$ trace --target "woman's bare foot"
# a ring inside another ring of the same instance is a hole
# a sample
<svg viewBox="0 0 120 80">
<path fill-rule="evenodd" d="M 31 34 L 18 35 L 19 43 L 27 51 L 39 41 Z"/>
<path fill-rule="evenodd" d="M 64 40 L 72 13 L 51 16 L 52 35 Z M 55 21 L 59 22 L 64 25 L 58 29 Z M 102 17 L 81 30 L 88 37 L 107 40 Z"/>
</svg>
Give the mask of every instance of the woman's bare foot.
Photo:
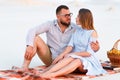
<svg viewBox="0 0 120 80">
<path fill-rule="evenodd" d="M 26 76 L 21 78 L 21 80 L 26 80 L 31 76 L 28 75 Z"/>
<path fill-rule="evenodd" d="M 45 73 L 38 75 L 43 78 L 54 78 L 56 76 L 52 73 Z"/>
</svg>

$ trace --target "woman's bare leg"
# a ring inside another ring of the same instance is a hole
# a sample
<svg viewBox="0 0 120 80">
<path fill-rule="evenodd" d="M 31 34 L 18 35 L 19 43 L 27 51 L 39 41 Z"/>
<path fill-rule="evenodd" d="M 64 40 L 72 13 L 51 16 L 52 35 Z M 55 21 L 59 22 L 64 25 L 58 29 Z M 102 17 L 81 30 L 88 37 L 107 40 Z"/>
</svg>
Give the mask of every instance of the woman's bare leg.
<svg viewBox="0 0 120 80">
<path fill-rule="evenodd" d="M 51 67 L 50 67 L 48 71 L 44 72 L 46 73 L 49 73 L 54 72 L 66 66 L 74 60 L 75 59 L 71 57 L 67 57 L 57 63 Z"/>
<path fill-rule="evenodd" d="M 50 65 L 50 66 L 43 70 L 42 73 L 44 73 L 51 69 L 54 65 Z M 40 72 L 40 74 L 41 74 L 41 73 Z"/>
<path fill-rule="evenodd" d="M 53 72 L 49 72 L 41 74 L 41 77 L 49 78 L 59 76 L 68 74 L 72 72 L 80 66 L 81 66 L 81 61 L 78 59 L 73 59 L 75 60 L 71 61 L 72 62 L 67 65 L 63 67 L 57 71 Z"/>
</svg>

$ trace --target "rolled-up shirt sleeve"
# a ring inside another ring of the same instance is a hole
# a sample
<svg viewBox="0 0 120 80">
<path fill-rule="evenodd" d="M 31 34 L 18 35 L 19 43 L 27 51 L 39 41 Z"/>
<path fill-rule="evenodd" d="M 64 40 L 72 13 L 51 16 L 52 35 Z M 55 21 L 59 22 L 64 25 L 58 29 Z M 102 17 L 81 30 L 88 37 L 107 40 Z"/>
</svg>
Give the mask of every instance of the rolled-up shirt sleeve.
<svg viewBox="0 0 120 80">
<path fill-rule="evenodd" d="M 50 22 L 45 22 L 47 23 L 44 23 L 40 25 L 30 29 L 27 34 L 26 39 L 26 45 L 28 45 L 33 46 L 34 44 L 34 38 L 40 34 L 43 33 L 45 33 L 49 30 L 50 26 Z"/>
</svg>

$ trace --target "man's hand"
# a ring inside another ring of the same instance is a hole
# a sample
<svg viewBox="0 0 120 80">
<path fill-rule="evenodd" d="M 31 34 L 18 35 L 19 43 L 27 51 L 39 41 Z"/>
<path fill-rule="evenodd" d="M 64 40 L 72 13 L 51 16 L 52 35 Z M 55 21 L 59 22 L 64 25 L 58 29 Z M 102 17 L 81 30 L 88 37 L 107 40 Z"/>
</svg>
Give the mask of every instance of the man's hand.
<svg viewBox="0 0 120 80">
<path fill-rule="evenodd" d="M 30 60 L 31 60 L 34 54 L 34 52 L 32 51 L 34 51 L 32 46 L 28 46 L 26 49 L 25 56 L 24 55 L 25 59 Z"/>
<path fill-rule="evenodd" d="M 99 43 L 97 40 L 95 44 L 95 42 L 91 42 L 91 47 L 93 50 L 93 51 L 97 52 L 100 48 Z"/>
</svg>

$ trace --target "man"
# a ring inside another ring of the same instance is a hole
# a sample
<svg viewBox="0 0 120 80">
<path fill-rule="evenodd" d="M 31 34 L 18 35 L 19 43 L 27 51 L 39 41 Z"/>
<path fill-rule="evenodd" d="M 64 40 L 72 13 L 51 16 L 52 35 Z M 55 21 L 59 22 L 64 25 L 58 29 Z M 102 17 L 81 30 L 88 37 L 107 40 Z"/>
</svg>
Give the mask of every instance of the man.
<svg viewBox="0 0 120 80">
<path fill-rule="evenodd" d="M 71 24 L 71 20 L 72 12 L 71 14 L 68 7 L 64 5 L 59 5 L 61 6 L 58 6 L 56 10 L 56 14 L 57 20 L 50 21 L 42 24 L 36 27 L 31 29 L 28 33 L 26 42 L 27 44 L 26 50 L 24 58 L 24 62 L 22 68 L 23 70 L 27 70 L 32 59 L 36 53 L 37 53 L 39 57 L 43 62 L 46 66 L 52 65 L 51 64 L 51 63 L 55 64 L 56 63 L 63 58 L 63 57 L 64 56 L 59 54 L 63 52 L 63 51 L 67 45 L 70 39 L 72 34 L 75 30 L 77 27 L 77 25 L 76 25 L 72 23 Z M 38 35 L 43 33 L 46 33 L 47 39 L 47 45 Z M 97 41 L 96 43 L 92 43 L 92 45 L 91 46 L 94 51 L 97 51 L 99 49 L 99 45 Z"/>
</svg>

